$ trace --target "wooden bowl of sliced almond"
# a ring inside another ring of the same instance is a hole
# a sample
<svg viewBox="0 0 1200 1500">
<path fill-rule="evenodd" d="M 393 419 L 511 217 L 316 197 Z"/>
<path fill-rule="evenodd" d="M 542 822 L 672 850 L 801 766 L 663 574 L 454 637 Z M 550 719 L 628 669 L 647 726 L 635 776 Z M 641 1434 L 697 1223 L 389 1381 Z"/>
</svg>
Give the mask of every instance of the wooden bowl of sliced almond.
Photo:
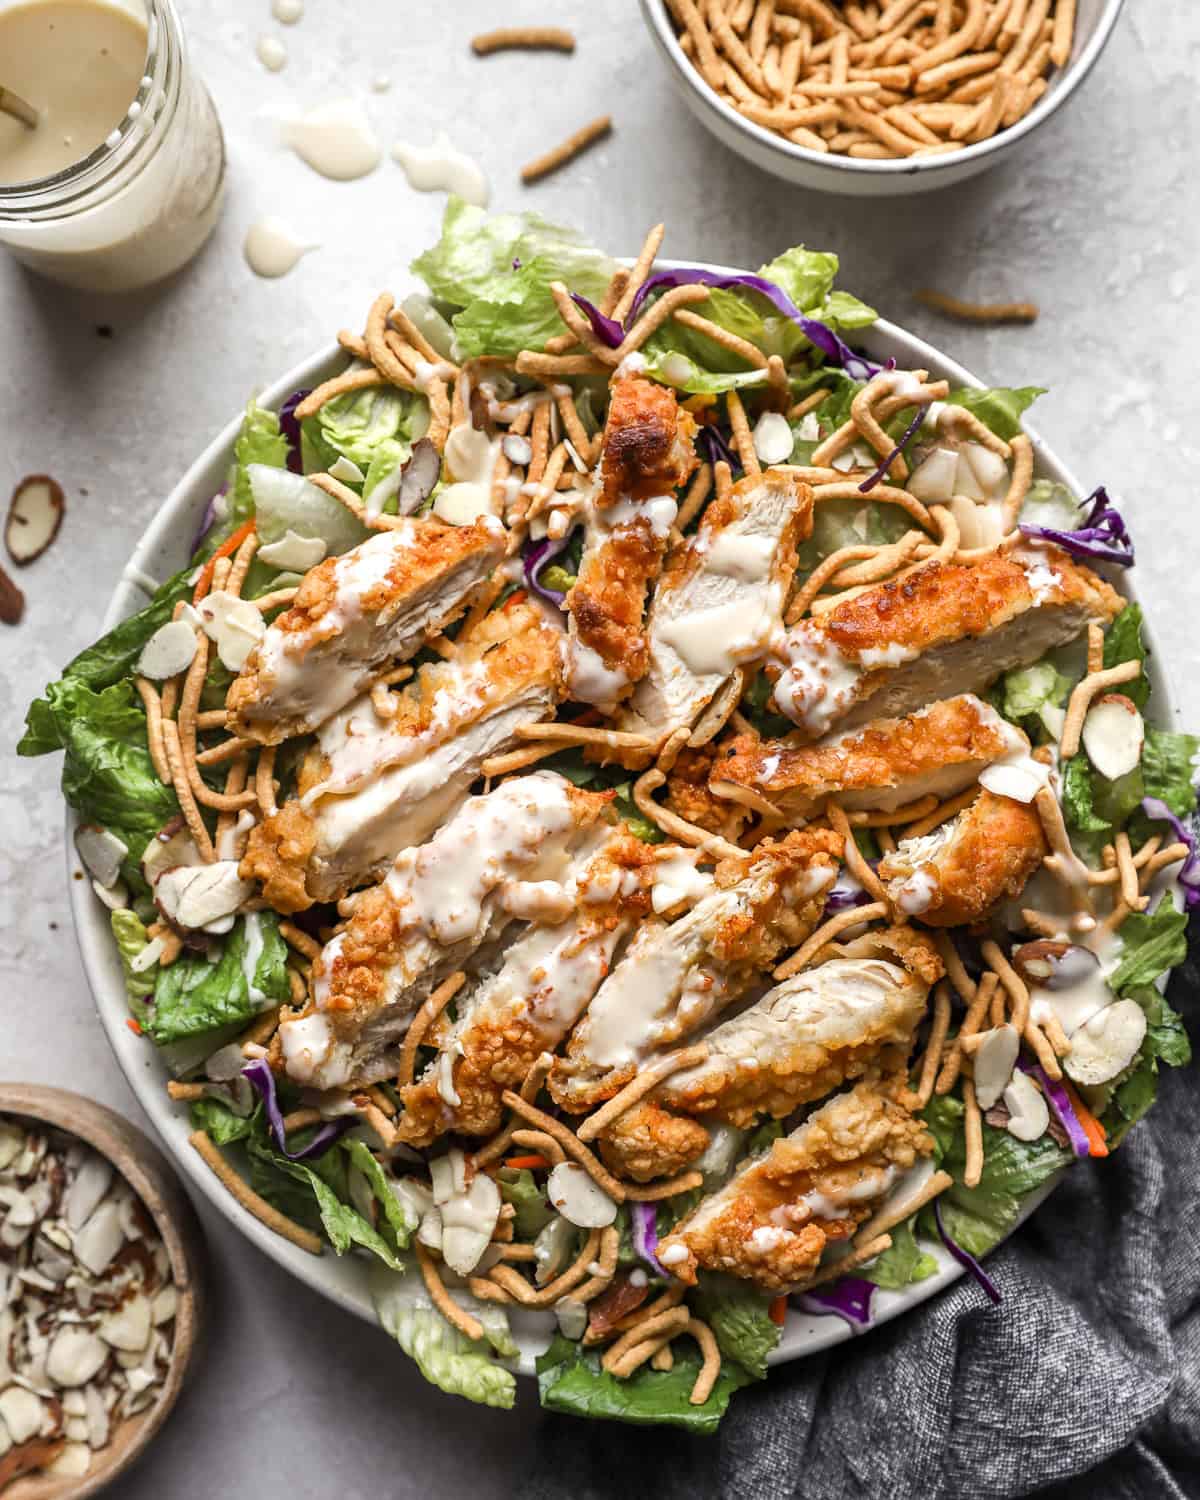
<svg viewBox="0 0 1200 1500">
<path fill-rule="evenodd" d="M 45 1087 L 0 1083 L 0 1495 L 5 1500 L 82 1500 L 106 1489 L 135 1462 L 171 1412 L 192 1365 L 205 1306 L 205 1251 L 202 1231 L 194 1210 L 162 1154 L 144 1135 L 115 1112 L 73 1093 Z"/>
</svg>

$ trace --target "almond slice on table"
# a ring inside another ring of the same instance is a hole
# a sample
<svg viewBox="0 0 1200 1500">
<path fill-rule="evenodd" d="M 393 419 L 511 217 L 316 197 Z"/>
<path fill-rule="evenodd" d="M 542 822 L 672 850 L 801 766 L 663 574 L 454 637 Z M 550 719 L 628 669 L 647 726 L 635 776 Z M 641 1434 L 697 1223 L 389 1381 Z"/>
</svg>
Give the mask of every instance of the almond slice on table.
<svg viewBox="0 0 1200 1500">
<path fill-rule="evenodd" d="M 54 540 L 61 525 L 65 509 L 65 500 L 61 486 L 52 477 L 43 474 L 26 476 L 18 484 L 11 497 L 5 527 L 5 546 L 14 563 L 23 566 L 33 561 L 43 553 Z"/>
<path fill-rule="evenodd" d="M 24 612 L 25 596 L 2 566 L 0 568 L 0 622 L 9 625 L 19 624 Z"/>
</svg>

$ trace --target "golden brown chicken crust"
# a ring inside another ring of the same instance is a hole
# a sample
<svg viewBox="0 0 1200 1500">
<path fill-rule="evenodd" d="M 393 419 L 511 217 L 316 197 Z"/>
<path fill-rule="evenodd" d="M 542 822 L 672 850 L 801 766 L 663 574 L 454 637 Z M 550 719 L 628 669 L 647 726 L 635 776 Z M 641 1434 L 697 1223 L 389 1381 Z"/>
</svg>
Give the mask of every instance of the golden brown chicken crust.
<svg viewBox="0 0 1200 1500">
<path fill-rule="evenodd" d="M 1057 549 L 1048 549 L 1045 560 L 1059 579 L 1035 595 L 1024 566 L 1009 554 L 997 552 L 973 565 L 947 565 L 932 561 L 900 581 L 881 584 L 841 604 L 820 617 L 823 634 L 844 653 L 858 658 L 862 652 L 897 646 L 920 655 L 968 636 L 980 636 L 999 628 L 1033 606 L 1076 603 L 1088 607 L 1099 619 L 1112 619 L 1124 603 L 1107 582 Z"/>
<path fill-rule="evenodd" d="M 414 521 L 385 576 L 366 589 L 361 598 L 361 613 L 385 612 L 392 603 L 431 588 L 441 578 L 474 568 L 482 575 L 503 550 L 496 531 L 478 523 L 461 527 L 447 526 L 432 520 Z M 282 640 L 285 654 L 300 665 L 315 646 L 338 635 L 338 619 L 328 619 L 339 597 L 339 557 L 331 557 L 309 570 L 301 581 L 293 604 L 272 623 L 268 633 Z M 300 728 L 286 718 L 261 721 L 251 715 L 256 705 L 270 694 L 273 678 L 269 671 L 260 671 L 262 643 L 252 650 L 243 670 L 225 697 L 230 732 L 268 744 L 277 743 Z M 436 625 L 441 628 L 468 608 L 474 589 L 465 588 L 455 604 L 438 614 Z M 420 645 L 420 640 L 412 642 L 413 651 Z"/>
<path fill-rule="evenodd" d="M 462 1103 L 447 1108 L 432 1072 L 399 1090 L 405 1111 L 396 1123 L 401 1138 L 411 1145 L 425 1147 L 449 1129 L 471 1136 L 489 1136 L 499 1127 L 503 1113 L 501 1094 L 505 1088 L 518 1089 L 548 1044 L 556 1044 L 562 1037 L 548 1038 L 545 1028 L 538 1025 L 531 1014 L 540 996 L 537 990 L 513 996 L 502 1015 L 490 1014 L 471 1021 L 456 1039 L 463 1050 L 453 1066 L 452 1085 Z M 636 889 L 605 904 L 588 905 L 588 923 L 580 929 L 577 947 L 581 948 L 619 926 L 644 919 L 651 910 L 651 883 L 640 879 Z M 605 863 L 640 876 L 650 871 L 655 863 L 654 848 L 633 837 L 624 837 L 605 852 Z M 581 892 L 585 894 L 588 882 L 581 882 Z"/>
<path fill-rule="evenodd" d="M 602 505 L 614 505 L 623 497 L 640 499 L 672 491 L 685 481 L 697 464 L 693 446 L 696 425 L 690 414 L 680 410 L 674 390 L 641 377 L 631 376 L 612 382 L 602 449 L 600 469 Z"/>
<path fill-rule="evenodd" d="M 329 960 L 330 946 L 313 962 L 312 986 L 319 985 L 324 994 L 321 1010 L 328 1020 L 335 1041 L 353 1042 L 387 997 L 389 971 L 400 962 L 414 933 L 408 907 L 398 906 L 384 884 L 364 890 L 355 900 L 353 912 L 342 930 L 340 943 Z M 608 807 L 610 796 L 569 789 L 577 827 L 584 828 L 596 822 Z M 317 1008 L 311 999 L 303 1014 L 307 1015 Z"/>
<path fill-rule="evenodd" d="M 688 929 L 695 944 L 688 959 L 679 958 L 679 967 L 709 990 L 712 1004 L 724 1007 L 734 1002 L 781 953 L 805 940 L 822 918 L 828 888 L 842 852 L 841 837 L 827 828 L 794 831 L 778 842 L 766 841 L 745 855 L 720 861 L 714 871 L 715 884 L 722 893 L 745 883 L 745 895 L 725 914 L 703 912 L 703 902 L 663 933 L 679 933 L 679 923 L 695 923 Z M 557 1104 L 573 1113 L 584 1113 L 618 1092 L 639 1070 L 635 1060 L 611 1067 L 594 1064 L 589 1054 L 589 1014 L 570 1036 L 566 1057 L 559 1058 L 547 1084 Z M 693 1004 L 685 1017 L 677 1012 L 660 1016 L 654 1048 L 669 1048 L 691 1034 L 711 1013 Z M 606 983 L 617 983 L 620 965 Z M 622 962 L 634 963 L 632 952 Z"/>
<path fill-rule="evenodd" d="M 262 897 L 278 912 L 290 915 L 307 909 L 314 903 L 305 883 L 308 865 L 316 845 L 316 829 L 313 820 L 297 799 L 289 799 L 273 814 L 252 829 L 239 870 L 242 879 L 260 882 Z"/>
<path fill-rule="evenodd" d="M 680 1117 L 716 1115 L 719 1120 L 743 1129 L 751 1127 L 762 1114 L 782 1119 L 803 1104 L 818 1100 L 871 1069 L 895 1072 L 905 1067 L 915 1030 L 926 1011 L 928 989 L 945 971 L 932 940 L 906 926 L 879 933 L 879 958 L 900 963 L 907 972 L 906 982 L 895 991 L 896 1002 L 849 1047 L 798 1040 L 788 1047 L 782 1035 L 764 1047 L 746 1034 L 747 1056 L 754 1065 L 733 1065 L 728 1053 L 667 1080 L 649 1099 L 620 1117 L 600 1140 L 602 1150 L 611 1167 L 641 1181 L 682 1171 L 708 1146 L 709 1132 L 698 1120 L 688 1124 Z M 770 1017 L 785 1031 L 787 1023 Z"/>
<path fill-rule="evenodd" d="M 601 1136 L 598 1143 L 601 1155 L 615 1173 L 639 1182 L 647 1182 L 659 1176 L 672 1175 L 682 1171 L 703 1154 L 710 1141 L 709 1131 L 704 1125 L 681 1114 L 672 1113 L 650 1100 L 639 1104 L 621 1116 Z"/>
<path fill-rule="evenodd" d="M 983 790 L 973 804 L 956 819 L 951 835 L 931 861 L 917 866 L 928 874 L 933 890 L 929 905 L 913 912 L 921 922 L 938 927 L 962 926 L 982 920 L 997 903 L 1018 895 L 1049 851 L 1036 809 L 1032 806 Z M 898 887 L 914 872 L 902 843 L 895 854 L 886 855 L 878 871 L 895 901 Z"/>
<path fill-rule="evenodd" d="M 636 518 L 613 531 L 599 547 L 584 556 L 577 580 L 565 598 L 580 642 L 597 653 L 610 670 L 621 670 L 632 684 L 646 673 L 648 649 L 644 626 L 646 600 L 650 585 L 658 575 L 667 544 L 666 536 L 656 536 L 648 518 Z"/>
<path fill-rule="evenodd" d="M 764 740 L 752 735 L 739 735 L 714 765 L 710 785 L 716 790 L 724 782 L 761 791 L 788 815 L 810 816 L 828 795 L 859 791 L 886 791 L 927 778 L 956 765 L 992 761 L 1003 756 L 1008 748 L 1004 724 L 990 707 L 970 694 L 935 703 L 926 711 L 900 718 L 881 719 L 834 740 L 806 743 L 801 735 L 789 735 L 777 740 Z"/>
<path fill-rule="evenodd" d="M 682 751 L 667 779 L 665 800 L 668 809 L 691 823 L 735 842 L 750 815 L 744 807 L 719 798 L 710 790 L 710 778 L 716 765 L 720 764 L 718 751 L 715 746 Z"/>
<path fill-rule="evenodd" d="M 387 724 L 398 750 L 395 758 L 378 768 L 398 762 L 405 739 L 422 740 L 419 750 L 422 757 L 500 707 L 520 688 L 542 683 L 562 692 L 560 636 L 530 605 L 516 605 L 490 613 L 467 639 L 460 638 L 454 661 L 427 663 L 401 692 L 390 695 L 396 711 Z M 330 896 L 311 888 L 312 860 L 317 848 L 317 822 L 299 800 L 330 777 L 332 768 L 328 757 L 315 745 L 304 755 L 297 773 L 297 794 L 252 830 L 240 870 L 243 879 L 262 881 L 264 898 L 276 909 L 290 915 Z M 444 699 L 462 681 L 463 670 L 486 661 L 487 672 L 484 686 L 465 697 L 455 697 L 456 712 L 446 713 Z M 491 746 L 488 753 L 498 754 L 518 743 L 514 739 Z"/>
<path fill-rule="evenodd" d="M 658 1245 L 675 1277 L 694 1285 L 699 1268 L 726 1271 L 776 1293 L 810 1280 L 828 1243 L 849 1238 L 875 1209 L 871 1200 L 843 1202 L 845 1217 L 825 1219 L 803 1199 L 812 1191 L 835 1199 L 872 1178 L 883 1192 L 890 1178 L 887 1168 L 905 1170 L 933 1149 L 933 1138 L 901 1102 L 903 1078 L 899 1075 L 881 1082 L 871 1076 L 818 1110 L 793 1135 L 777 1140 L 766 1155 L 742 1166 L 730 1183 L 688 1216 Z M 676 1245 L 686 1250 L 686 1259 L 677 1262 L 671 1252 Z"/>
</svg>

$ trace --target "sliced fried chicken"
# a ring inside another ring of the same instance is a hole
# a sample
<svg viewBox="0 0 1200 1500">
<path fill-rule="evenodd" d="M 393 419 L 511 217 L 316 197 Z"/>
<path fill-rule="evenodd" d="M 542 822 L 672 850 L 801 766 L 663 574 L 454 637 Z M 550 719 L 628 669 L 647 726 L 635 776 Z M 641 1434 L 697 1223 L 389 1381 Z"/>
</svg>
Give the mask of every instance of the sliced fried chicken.
<svg viewBox="0 0 1200 1500">
<path fill-rule="evenodd" d="M 801 733 L 773 741 L 740 735 L 714 765 L 709 788 L 720 797 L 723 787 L 747 788 L 764 795 L 789 819 L 812 818 L 831 794 L 845 810 L 894 810 L 932 794 L 944 799 L 955 796 L 977 779 L 982 769 L 1011 752 L 1014 738 L 1025 741 L 992 707 L 970 693 L 933 704 L 907 717 L 875 720 L 858 730 L 839 732 L 809 744 Z"/>
<path fill-rule="evenodd" d="M 657 1256 L 673 1275 L 692 1286 L 700 1269 L 725 1271 L 775 1293 L 800 1287 L 813 1279 L 827 1246 L 850 1239 L 900 1174 L 933 1149 L 933 1138 L 901 1102 L 901 1080 L 868 1078 L 825 1103 L 791 1134 L 775 1141 L 768 1152 L 743 1163 L 729 1183 L 706 1199 L 658 1244 Z"/>
<path fill-rule="evenodd" d="M 879 877 L 887 884 L 889 898 L 899 910 L 937 928 L 979 922 L 997 903 L 1019 894 L 1048 852 L 1040 818 L 1032 805 L 984 790 L 967 809 L 928 835 L 902 840 L 894 853 L 887 854 L 879 865 Z"/>
<path fill-rule="evenodd" d="M 252 831 L 241 871 L 243 878 L 261 880 L 265 898 L 278 910 L 293 913 L 314 903 L 336 900 L 357 886 L 383 876 L 398 850 L 423 843 L 462 804 L 485 759 L 516 746 L 516 727 L 551 715 L 561 691 L 561 633 L 528 606 L 518 605 L 490 613 L 450 659 L 421 666 L 414 681 L 391 698 L 392 716 L 381 719 L 369 697 L 360 697 L 324 724 L 300 768 L 297 795 Z"/>
<path fill-rule="evenodd" d="M 577 580 L 565 599 L 569 617 L 568 681 L 571 698 L 611 712 L 646 672 L 649 655 L 645 622 L 647 593 L 660 572 L 677 509 L 675 492 L 696 465 L 692 444 L 696 426 L 690 414 L 679 409 L 673 391 L 632 375 L 614 382 L 603 439 L 598 490 L 585 510 L 585 542 Z"/>
<path fill-rule="evenodd" d="M 783 1119 L 799 1106 L 821 1098 L 875 1066 L 894 1072 L 905 1065 L 916 1027 L 924 1015 L 931 978 L 940 976 L 941 963 L 930 939 L 912 933 L 901 950 L 912 967 L 880 957 L 834 958 L 779 985 L 734 1017 L 720 1023 L 703 1038 L 710 1050 L 707 1060 L 671 1076 L 656 1089 L 646 1105 L 636 1106 L 616 1121 L 600 1142 L 608 1163 L 641 1181 L 683 1170 L 708 1146 L 709 1133 L 699 1121 L 672 1121 L 672 1112 L 747 1128 L 763 1113 Z"/>
<path fill-rule="evenodd" d="M 658 851 L 632 836 L 616 831 L 577 878 L 577 907 L 567 922 L 531 925 L 507 951 L 497 971 L 483 980 L 467 999 L 456 998 L 456 1021 L 439 1043 L 439 1054 L 416 1082 L 400 1090 L 404 1111 L 397 1124 L 402 1139 L 424 1147 L 449 1130 L 479 1137 L 493 1133 L 502 1121 L 502 1090 L 519 1088 L 542 1051 L 553 1050 L 572 1028 L 609 971 L 615 952 L 633 926 L 650 913 Z"/>
<path fill-rule="evenodd" d="M 343 555 L 324 561 L 304 576 L 293 604 L 268 629 L 226 697 L 230 732 L 268 745 L 311 731 L 351 702 L 389 661 L 406 661 L 466 608 L 473 590 L 491 573 L 504 554 L 505 538 L 501 523 L 487 517 L 474 525 L 455 527 L 428 520 L 411 520 L 405 526 L 376 534 Z"/>
<path fill-rule="evenodd" d="M 770 966 L 782 951 L 802 941 L 817 925 L 838 866 L 842 841 L 827 830 L 794 832 L 779 843 L 764 843 L 746 856 L 723 861 L 716 869 L 717 889 L 672 924 L 646 922 L 591 1003 L 551 1076 L 550 1089 L 558 1104 L 574 1113 L 586 1110 L 614 1094 L 633 1077 L 647 1057 L 690 1036 L 748 990 L 757 975 Z"/>
<path fill-rule="evenodd" d="M 782 626 L 782 607 L 796 567 L 796 548 L 812 531 L 812 490 L 787 471 L 770 471 L 740 480 L 728 495 L 710 503 L 697 533 L 672 554 L 655 589 L 648 622 L 649 664 L 617 726 L 661 740 L 680 727 L 692 726 L 741 664 L 761 657 Z"/>
<path fill-rule="evenodd" d="M 907 714 L 935 700 L 981 691 L 1005 671 L 1039 661 L 1048 651 L 1077 637 L 1090 622 L 1109 622 L 1123 604 L 1109 584 L 1056 549 L 1031 549 L 1027 555 L 995 553 L 973 566 L 928 563 L 904 579 L 872 587 L 819 616 L 802 619 L 782 639 L 775 654 L 781 671 L 772 693 L 775 704 L 809 740 L 820 738 L 836 725 L 849 729 L 874 718 Z"/>
<path fill-rule="evenodd" d="M 444 978 L 465 965 L 484 961 L 502 934 L 518 919 L 564 920 L 576 904 L 571 880 L 610 833 L 601 820 L 610 798 L 577 790 L 555 773 L 543 772 L 508 780 L 486 796 L 472 797 L 429 843 L 399 853 L 385 881 L 353 898 L 353 911 L 344 929 L 328 943 L 312 969 L 312 997 L 301 1015 L 281 1022 L 273 1052 L 294 1080 L 320 1088 L 361 1085 L 395 1073 L 403 1035 L 421 1003 Z"/>
</svg>

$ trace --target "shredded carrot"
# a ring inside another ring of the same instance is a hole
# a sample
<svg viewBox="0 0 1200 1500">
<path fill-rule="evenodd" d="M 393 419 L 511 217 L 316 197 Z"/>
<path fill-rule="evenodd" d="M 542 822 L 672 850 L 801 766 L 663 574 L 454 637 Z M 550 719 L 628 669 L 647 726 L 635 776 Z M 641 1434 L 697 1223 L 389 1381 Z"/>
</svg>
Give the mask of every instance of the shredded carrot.
<svg viewBox="0 0 1200 1500">
<path fill-rule="evenodd" d="M 1089 1154 L 1094 1157 L 1106 1157 L 1109 1153 L 1104 1127 L 1085 1105 L 1073 1085 L 1064 1079 L 1063 1084 L 1071 1104 L 1087 1138 L 1090 1150 Z"/>
<path fill-rule="evenodd" d="M 508 1168 L 537 1170 L 549 1167 L 550 1163 L 547 1158 L 539 1154 L 528 1154 L 509 1157 L 504 1160 L 504 1166 Z"/>
<path fill-rule="evenodd" d="M 786 1294 L 773 1298 L 768 1307 L 768 1314 L 771 1321 L 777 1325 L 781 1326 L 785 1323 L 788 1301 Z"/>
<path fill-rule="evenodd" d="M 199 602 L 208 593 L 216 563 L 220 558 L 232 554 L 255 528 L 255 521 L 252 517 L 240 527 L 220 545 L 206 563 L 197 579 L 193 593 L 193 603 Z"/>
<path fill-rule="evenodd" d="M 138 1021 L 132 1018 L 127 1018 L 125 1024 L 134 1034 L 140 1036 L 144 1034 L 143 1029 Z"/>
<path fill-rule="evenodd" d="M 527 591 L 523 589 L 517 589 L 505 602 L 502 608 L 506 610 L 522 603 L 527 599 Z"/>
</svg>

